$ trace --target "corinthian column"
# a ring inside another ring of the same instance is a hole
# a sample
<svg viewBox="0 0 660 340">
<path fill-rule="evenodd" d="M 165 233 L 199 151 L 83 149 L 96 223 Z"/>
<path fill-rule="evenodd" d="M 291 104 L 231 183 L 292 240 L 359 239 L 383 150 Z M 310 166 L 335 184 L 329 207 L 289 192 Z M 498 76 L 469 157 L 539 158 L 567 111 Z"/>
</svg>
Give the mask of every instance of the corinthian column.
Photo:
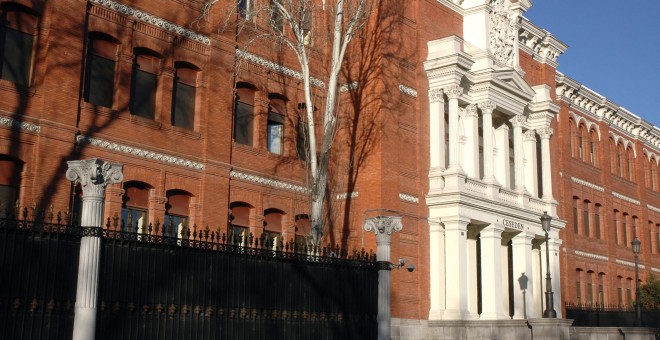
<svg viewBox="0 0 660 340">
<path fill-rule="evenodd" d="M 68 180 L 80 183 L 83 191 L 81 224 L 83 231 L 80 247 L 79 263 L 73 335 L 73 340 L 81 340 L 94 339 L 95 333 L 98 282 L 100 255 L 100 240 L 103 223 L 104 197 L 107 184 L 120 183 L 123 179 L 123 165 L 104 161 L 99 159 L 88 159 L 90 160 L 69 161 L 66 176 Z"/>
<path fill-rule="evenodd" d="M 480 179 L 479 152 L 478 114 L 476 105 L 470 104 L 461 110 L 463 119 L 463 124 L 465 131 L 465 136 L 467 137 L 465 154 L 464 159 L 464 169 L 467 173 L 469 177 Z"/>
<path fill-rule="evenodd" d="M 445 168 L 445 142 L 444 105 L 443 89 L 432 89 L 429 91 L 430 111 L 430 168 Z"/>
<path fill-rule="evenodd" d="M 494 103 L 490 101 L 486 101 L 478 104 L 479 109 L 481 109 L 482 113 L 483 144 L 483 153 L 484 157 L 483 162 L 484 176 L 483 180 L 487 183 L 495 183 L 494 168 L 494 163 L 493 136 L 492 113 L 496 107 Z"/>
<path fill-rule="evenodd" d="M 378 281 L 378 340 L 387 340 L 391 339 L 390 277 L 391 264 L 390 266 L 390 251 L 391 237 L 393 233 L 401 231 L 403 227 L 401 217 L 391 216 L 380 216 L 367 219 L 363 227 L 365 231 L 376 233 L 377 251 L 377 260 L 380 265 Z"/>
<path fill-rule="evenodd" d="M 525 171 L 524 173 L 526 190 L 529 192 L 532 197 L 538 197 L 537 164 L 537 153 L 536 132 L 533 130 L 529 130 L 524 133 L 525 165 Z"/>
<path fill-rule="evenodd" d="M 514 158 L 515 190 L 519 193 L 524 193 L 524 171 L 523 142 L 523 138 L 522 127 L 526 119 L 523 115 L 515 115 L 510 121 L 514 129 Z"/>
<path fill-rule="evenodd" d="M 452 86 L 443 90 L 447 95 L 449 99 L 449 161 L 448 170 L 452 170 L 456 172 L 461 172 L 462 170 L 459 161 L 459 133 L 458 128 L 459 112 L 458 99 L 464 90 L 459 86 Z"/>
<path fill-rule="evenodd" d="M 553 133 L 553 129 L 548 127 L 536 130 L 541 140 L 542 166 L 542 198 L 547 201 L 553 200 L 552 190 L 551 165 L 551 160 L 549 139 Z"/>
</svg>

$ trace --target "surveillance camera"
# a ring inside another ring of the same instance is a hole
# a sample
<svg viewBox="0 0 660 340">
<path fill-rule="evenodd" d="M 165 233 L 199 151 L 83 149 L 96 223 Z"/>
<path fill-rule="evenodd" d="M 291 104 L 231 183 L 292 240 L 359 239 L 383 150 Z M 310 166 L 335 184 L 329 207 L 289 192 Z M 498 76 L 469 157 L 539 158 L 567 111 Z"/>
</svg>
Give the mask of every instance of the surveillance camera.
<svg viewBox="0 0 660 340">
<path fill-rule="evenodd" d="M 407 268 L 408 272 L 412 272 L 411 273 L 413 272 L 415 268 L 413 264 L 410 264 Z"/>
</svg>

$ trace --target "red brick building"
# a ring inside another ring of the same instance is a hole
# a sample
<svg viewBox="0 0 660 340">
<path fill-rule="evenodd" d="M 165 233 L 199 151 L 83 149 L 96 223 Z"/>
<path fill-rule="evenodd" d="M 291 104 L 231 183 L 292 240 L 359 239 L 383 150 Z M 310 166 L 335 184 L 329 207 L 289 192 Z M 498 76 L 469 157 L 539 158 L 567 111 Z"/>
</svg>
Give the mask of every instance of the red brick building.
<svg viewBox="0 0 660 340">
<path fill-rule="evenodd" d="M 483 206 L 509 207 L 514 224 L 539 229 L 538 218 L 545 209 L 554 216 L 553 233 L 561 270 L 561 287 L 555 286 L 556 301 L 627 304 L 633 270 L 629 242 L 635 235 L 642 240 L 643 279 L 659 268 L 660 204 L 658 168 L 660 131 L 640 118 L 556 71 L 556 59 L 567 47 L 521 16 L 532 5 L 527 1 L 416 0 L 379 2 L 363 31 L 356 35 L 347 54 L 340 92 L 340 126 L 333 151 L 325 244 L 351 249 L 375 249 L 374 237 L 361 231 L 364 217 L 390 211 L 403 217 L 404 230 L 393 238 L 392 256 L 416 264 L 415 273 L 393 271 L 393 317 L 423 322 L 448 318 L 430 313 L 434 299 L 445 301 L 451 292 L 432 283 L 445 275 L 446 266 L 436 266 L 435 245 L 428 218 L 441 218 L 437 224 L 444 229 L 443 212 L 434 215 L 435 199 L 447 194 L 451 116 L 451 97 L 447 96 L 449 83 L 429 82 L 450 75 L 464 90 L 456 104 L 482 117 L 475 106 L 487 99 L 497 103 L 493 121 L 509 130 L 502 141 L 512 149 L 493 175 L 499 180 L 489 183 L 484 168 L 483 124 L 475 120 L 476 144 L 461 134 L 461 166 L 473 168 L 457 178 L 484 191 L 456 197 L 484 197 Z M 19 205 L 76 211 L 77 191 L 65 178 L 66 161 L 96 157 L 124 164 L 124 184 L 107 188 L 105 214 L 142 229 L 149 223 L 169 224 L 172 237 L 184 227 L 213 228 L 232 235 L 262 235 L 287 241 L 309 235 L 309 189 L 301 138 L 302 78 L 296 58 L 289 50 L 267 41 L 251 44 L 253 37 L 270 29 L 264 17 L 231 10 L 222 3 L 203 13 L 204 1 L 20 0 L 0 2 L 2 71 L 0 79 L 0 198 L 5 209 L 18 199 Z M 520 306 L 513 288 L 512 254 L 498 263 L 507 268 L 502 290 L 491 298 L 507 302 L 493 309 L 493 315 L 510 319 Z M 313 88 L 322 97 L 330 47 L 321 34 L 311 36 Z M 516 154 L 510 116 L 523 115 L 527 120 L 522 127 L 539 147 L 525 169 Z M 487 283 L 468 274 L 464 309 L 456 313 L 479 319 Z M 466 224 L 468 271 L 480 272 L 481 261 L 469 260 L 482 241 L 480 231 L 491 222 L 486 216 Z M 533 132 L 551 128 L 549 136 L 552 173 L 541 174 L 541 140 Z M 430 117 L 438 98 L 428 96 L 434 88 L 443 89 L 440 130 Z M 526 249 L 538 259 L 543 242 L 539 233 L 528 235 Z M 496 235 L 505 254 L 516 231 L 504 226 Z M 327 26 L 328 12 L 318 11 L 311 23 L 313 32 Z M 495 20 L 503 19 L 506 38 L 498 45 Z M 532 177 L 514 179 L 515 162 Z M 540 279 L 534 303 L 540 313 Z M 527 268 L 540 272 L 542 265 L 529 263 Z M 475 164 L 464 160 L 481 152 Z M 486 194 L 491 187 L 502 200 Z M 240 1 L 240 6 L 254 6 L 254 1 Z M 445 65 L 431 70 L 431 61 Z M 460 128 L 468 122 L 461 112 Z M 453 262 L 450 252 L 443 261 Z"/>
</svg>

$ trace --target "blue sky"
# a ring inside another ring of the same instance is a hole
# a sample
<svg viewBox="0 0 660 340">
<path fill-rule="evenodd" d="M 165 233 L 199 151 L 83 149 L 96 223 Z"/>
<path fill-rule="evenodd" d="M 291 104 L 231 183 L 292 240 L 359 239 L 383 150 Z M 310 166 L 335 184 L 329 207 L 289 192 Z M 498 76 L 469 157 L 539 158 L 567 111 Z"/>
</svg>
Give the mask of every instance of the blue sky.
<svg viewBox="0 0 660 340">
<path fill-rule="evenodd" d="M 569 46 L 568 50 L 558 58 L 558 70 L 660 128 L 660 26 L 660 0 L 617 1 L 613 0 L 532 0 L 533 6 L 524 14 L 532 23 L 548 31 Z"/>
</svg>

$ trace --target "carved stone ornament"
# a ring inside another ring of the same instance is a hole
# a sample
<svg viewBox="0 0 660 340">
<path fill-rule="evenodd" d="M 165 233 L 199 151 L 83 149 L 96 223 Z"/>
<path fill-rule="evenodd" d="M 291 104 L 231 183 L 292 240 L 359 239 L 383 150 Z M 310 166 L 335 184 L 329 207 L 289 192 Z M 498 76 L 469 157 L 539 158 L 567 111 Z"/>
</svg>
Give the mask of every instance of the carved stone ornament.
<svg viewBox="0 0 660 340">
<path fill-rule="evenodd" d="M 490 37 L 489 41 L 490 49 L 496 60 L 510 66 L 513 66 L 514 56 L 514 51 L 516 35 L 516 29 L 518 18 L 518 14 L 510 11 L 506 0 L 490 0 L 490 4 L 492 11 L 490 14 Z"/>
<path fill-rule="evenodd" d="M 444 98 L 443 96 L 444 92 L 443 89 L 432 89 L 430 90 L 429 91 L 429 101 L 432 102 L 444 102 Z"/>
<path fill-rule="evenodd" d="M 367 219 L 363 227 L 364 230 L 368 232 L 374 232 L 376 235 L 377 243 L 385 242 L 389 243 L 391 239 L 391 235 L 395 232 L 400 232 L 403 228 L 401 220 L 403 218 L 396 216 L 378 216 Z"/>
<path fill-rule="evenodd" d="M 486 101 L 478 104 L 478 108 L 481 109 L 482 113 L 485 114 L 491 114 L 496 108 L 496 106 L 494 102 L 490 101 Z"/>
<path fill-rule="evenodd" d="M 510 119 L 510 121 L 513 127 L 522 127 L 523 125 L 526 121 L 526 117 L 523 115 L 522 115 L 518 114 L 520 115 L 515 115 L 514 117 Z"/>
<path fill-rule="evenodd" d="M 535 130 L 529 130 L 524 133 L 524 140 L 527 141 L 536 141 L 536 134 Z"/>
<path fill-rule="evenodd" d="M 455 85 L 444 89 L 444 91 L 447 95 L 450 100 L 453 99 L 457 99 L 460 97 L 463 92 L 463 88 L 459 86 Z"/>
<path fill-rule="evenodd" d="M 547 127 L 543 128 L 537 129 L 537 133 L 538 133 L 541 139 L 548 139 L 552 136 L 553 132 L 554 132 L 552 128 Z"/>
<path fill-rule="evenodd" d="M 460 109 L 461 115 L 463 118 L 478 117 L 478 115 L 477 106 L 474 104 L 470 104 L 463 108 Z"/>
<path fill-rule="evenodd" d="M 96 158 L 87 160 L 67 161 L 68 167 L 66 174 L 66 178 L 71 181 L 75 181 L 80 183 L 83 191 L 83 195 L 99 196 L 103 196 L 105 188 L 108 184 L 120 183 L 123 179 L 123 165 L 121 164 L 107 162 Z"/>
</svg>

